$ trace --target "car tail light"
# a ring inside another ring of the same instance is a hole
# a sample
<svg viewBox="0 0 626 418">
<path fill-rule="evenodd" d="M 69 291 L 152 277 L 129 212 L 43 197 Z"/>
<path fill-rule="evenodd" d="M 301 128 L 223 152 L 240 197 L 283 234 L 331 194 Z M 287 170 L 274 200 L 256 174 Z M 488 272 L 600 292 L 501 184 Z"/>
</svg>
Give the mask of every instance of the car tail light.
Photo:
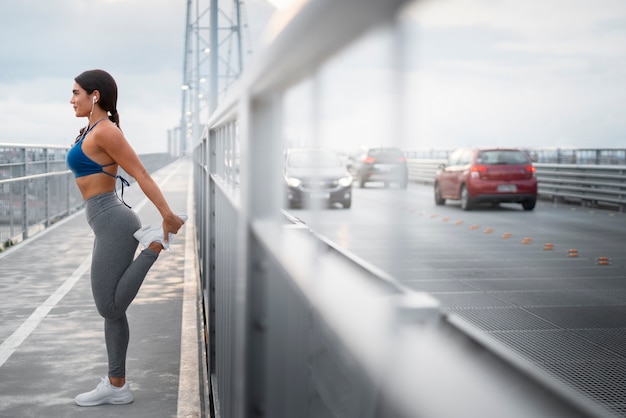
<svg viewBox="0 0 626 418">
<path fill-rule="evenodd" d="M 369 156 L 364 158 L 363 162 L 366 163 L 370 164 L 375 163 L 376 159 L 373 157 L 372 157 Z"/>
<path fill-rule="evenodd" d="M 484 165 L 474 165 L 470 167 L 470 176 L 473 178 L 479 178 L 483 175 L 487 173 L 487 167 Z"/>
<path fill-rule="evenodd" d="M 407 159 L 404 157 L 399 157 L 398 160 L 399 162 L 403 163 L 407 162 Z"/>
<path fill-rule="evenodd" d="M 531 174 L 530 175 L 531 177 L 535 176 L 536 171 L 536 167 L 532 165 L 526 165 L 524 169 L 525 173 Z"/>
</svg>

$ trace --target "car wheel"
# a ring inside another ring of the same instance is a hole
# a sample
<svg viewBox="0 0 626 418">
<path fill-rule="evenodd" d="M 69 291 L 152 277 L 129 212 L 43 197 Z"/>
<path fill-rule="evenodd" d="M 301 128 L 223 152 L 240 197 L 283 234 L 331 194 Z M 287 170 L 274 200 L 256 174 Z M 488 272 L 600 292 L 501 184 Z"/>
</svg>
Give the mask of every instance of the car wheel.
<svg viewBox="0 0 626 418">
<path fill-rule="evenodd" d="M 461 189 L 461 208 L 464 210 L 471 210 L 472 208 L 472 202 L 468 191 L 466 186 L 462 184 Z"/>
<path fill-rule="evenodd" d="M 434 189 L 435 201 L 436 205 L 444 205 L 446 201 L 441 195 L 441 191 L 438 183 L 436 183 Z"/>
<path fill-rule="evenodd" d="M 342 203 L 344 209 L 349 209 L 351 206 L 351 199 L 349 200 L 347 200 L 343 202 L 343 205 Z"/>
<path fill-rule="evenodd" d="M 529 211 L 534 209 L 536 205 L 536 199 L 531 199 L 522 202 L 523 209 L 526 211 Z"/>
</svg>

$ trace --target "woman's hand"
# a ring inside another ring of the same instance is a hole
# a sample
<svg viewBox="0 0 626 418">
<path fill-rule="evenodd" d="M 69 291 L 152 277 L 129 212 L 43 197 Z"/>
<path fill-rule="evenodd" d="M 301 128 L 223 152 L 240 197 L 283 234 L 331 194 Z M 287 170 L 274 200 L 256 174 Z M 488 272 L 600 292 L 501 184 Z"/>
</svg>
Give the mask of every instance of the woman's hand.
<svg viewBox="0 0 626 418">
<path fill-rule="evenodd" d="M 169 242 L 169 233 L 176 234 L 184 224 L 186 217 L 185 215 L 185 219 L 174 213 L 172 213 L 163 218 L 163 224 L 164 238 L 165 242 Z"/>
</svg>

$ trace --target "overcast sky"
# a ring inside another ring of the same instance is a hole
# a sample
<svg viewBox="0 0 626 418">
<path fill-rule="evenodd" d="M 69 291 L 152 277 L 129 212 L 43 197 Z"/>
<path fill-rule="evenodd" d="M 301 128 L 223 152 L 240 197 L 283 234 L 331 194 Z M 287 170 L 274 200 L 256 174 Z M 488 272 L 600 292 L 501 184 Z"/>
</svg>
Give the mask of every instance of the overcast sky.
<svg viewBox="0 0 626 418">
<path fill-rule="evenodd" d="M 419 123 L 418 138 L 431 145 L 436 144 L 511 145 L 526 147 L 626 147 L 626 2 L 622 0 L 563 0 L 535 1 L 448 0 L 439 2 L 426 2 L 414 15 L 418 21 L 418 41 L 415 56 L 417 104 Z"/>
<path fill-rule="evenodd" d="M 622 0 L 496 0 L 427 0 L 411 10 L 405 84 L 408 134 L 403 143 L 408 148 L 454 148 L 461 145 L 608 147 L 626 147 L 626 1 Z M 167 131 L 180 124 L 182 71 L 186 4 L 183 0 L 24 0 L 0 1 L 0 143 L 70 144 L 85 121 L 76 119 L 69 101 L 74 77 L 85 69 L 102 68 L 114 74 L 120 90 L 118 105 L 123 131 L 139 153 L 166 151 Z M 361 44 L 337 59 L 321 76 L 325 120 L 308 133 L 323 133 L 332 143 L 345 142 L 346 146 L 363 145 L 389 135 L 389 114 L 393 108 L 393 82 L 389 77 L 388 52 L 397 48 L 385 40 Z M 261 31 L 269 16 L 249 11 L 265 0 L 247 0 L 249 24 L 255 34 Z M 302 135 L 307 129 L 290 127 L 286 135 Z M 292 0 L 271 0 L 276 7 L 288 5 Z"/>
<path fill-rule="evenodd" d="M 399 145 L 406 149 L 451 149 L 462 146 L 569 147 L 583 148 L 626 147 L 626 0 L 531 0 L 423 0 L 406 14 L 406 48 L 402 58 L 404 63 L 404 84 L 400 87 L 406 101 L 404 118 L 405 130 L 399 130 L 393 116 L 398 98 L 393 95 L 398 73 L 391 70 L 390 52 L 401 50 L 389 35 L 373 36 L 339 57 L 320 79 L 323 122 L 306 131 L 292 125 L 287 134 L 288 139 L 297 143 L 306 142 L 314 127 L 329 144 L 345 144 L 344 148 L 366 145 Z M 303 107 L 289 105 L 294 112 Z"/>
<path fill-rule="evenodd" d="M 72 143 L 80 128 L 85 125 L 86 119 L 77 119 L 69 102 L 75 76 L 88 69 L 101 68 L 111 73 L 117 81 L 119 91 L 118 108 L 124 133 L 138 153 L 167 151 L 167 131 L 180 125 L 181 114 L 186 8 L 188 2 L 181 0 L 1 0 L 0 5 L 0 130 L 0 143 L 15 143 L 68 145 Z M 261 22 L 251 22 L 252 31 L 259 31 L 258 25 L 266 23 L 263 16 Z M 247 0 L 251 7 L 264 0 Z"/>
</svg>

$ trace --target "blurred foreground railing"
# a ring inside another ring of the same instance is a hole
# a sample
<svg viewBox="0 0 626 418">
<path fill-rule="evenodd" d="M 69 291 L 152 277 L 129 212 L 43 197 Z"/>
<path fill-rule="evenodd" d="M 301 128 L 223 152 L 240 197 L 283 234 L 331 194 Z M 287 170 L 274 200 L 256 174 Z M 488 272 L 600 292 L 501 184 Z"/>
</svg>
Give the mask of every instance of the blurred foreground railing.
<svg viewBox="0 0 626 418">
<path fill-rule="evenodd" d="M 65 159 L 69 147 L 57 146 L 11 144 L 0 144 L 0 251 L 29 237 L 79 209 L 84 205 L 79 191 L 75 184 L 71 171 L 67 169 Z M 140 156 L 148 171 L 153 171 L 171 162 L 174 158 L 167 154 L 145 154 Z M 131 178 L 120 169 L 120 173 L 131 181 Z"/>
<path fill-rule="evenodd" d="M 459 318 L 443 314 L 434 298 L 402 288 L 395 280 L 347 252 L 281 210 L 285 185 L 281 175 L 286 91 L 306 78 L 314 77 L 336 52 L 365 36 L 370 29 L 391 24 L 405 1 L 351 0 L 314 0 L 301 3 L 298 9 L 277 22 L 270 45 L 243 77 L 237 94 L 226 99 L 211 116 L 205 133 L 194 149 L 194 185 L 199 265 L 204 309 L 207 377 L 210 393 L 209 416 L 231 418 L 258 417 L 278 418 L 453 417 L 540 417 L 601 416 L 601 412 L 502 347 L 486 339 Z M 320 92 L 314 88 L 310 108 L 319 110 Z M 398 249 L 403 246 L 399 229 Z"/>
</svg>

